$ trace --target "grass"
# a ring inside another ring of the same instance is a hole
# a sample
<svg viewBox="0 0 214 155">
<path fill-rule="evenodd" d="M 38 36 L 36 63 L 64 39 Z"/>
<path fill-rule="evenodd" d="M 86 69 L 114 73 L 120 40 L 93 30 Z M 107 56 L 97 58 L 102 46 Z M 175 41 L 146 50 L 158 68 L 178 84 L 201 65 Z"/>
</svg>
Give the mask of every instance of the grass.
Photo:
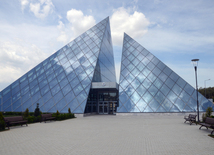
<svg viewBox="0 0 214 155">
<path fill-rule="evenodd" d="M 214 137 L 214 135 L 209 134 L 208 136 L 212 137 L 213 139 Z"/>
</svg>

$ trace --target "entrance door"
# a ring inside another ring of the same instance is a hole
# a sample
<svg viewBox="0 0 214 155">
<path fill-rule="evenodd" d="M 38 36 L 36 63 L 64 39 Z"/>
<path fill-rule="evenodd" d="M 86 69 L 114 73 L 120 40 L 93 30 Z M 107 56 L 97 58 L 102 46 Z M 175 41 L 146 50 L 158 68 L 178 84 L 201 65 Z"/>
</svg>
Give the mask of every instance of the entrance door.
<svg viewBox="0 0 214 155">
<path fill-rule="evenodd" d="M 116 112 L 116 102 L 110 101 L 109 104 L 109 114 L 115 114 Z"/>
<path fill-rule="evenodd" d="M 98 106 L 99 112 L 99 114 L 108 114 L 109 112 L 109 103 L 107 102 L 99 102 L 99 108 Z"/>
</svg>

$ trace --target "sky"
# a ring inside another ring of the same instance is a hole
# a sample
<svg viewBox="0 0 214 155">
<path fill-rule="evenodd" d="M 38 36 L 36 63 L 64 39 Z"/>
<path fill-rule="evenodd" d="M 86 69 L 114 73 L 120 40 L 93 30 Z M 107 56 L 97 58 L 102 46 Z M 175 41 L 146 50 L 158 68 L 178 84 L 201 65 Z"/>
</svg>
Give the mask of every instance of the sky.
<svg viewBox="0 0 214 155">
<path fill-rule="evenodd" d="M 191 62 L 192 59 L 199 59 L 198 66 L 198 88 L 203 87 L 214 87 L 214 0 L 146 0 L 116 0 L 110 0 L 106 1 L 96 0 L 80 0 L 76 1 L 60 0 L 0 0 L 0 91 L 16 80 L 59 49 L 71 41 L 102 20 L 109 16 L 113 44 L 117 81 L 119 81 L 120 66 L 122 50 L 123 36 L 125 31 L 131 37 L 143 46 L 195 88 L 195 74 L 193 66 Z"/>
</svg>

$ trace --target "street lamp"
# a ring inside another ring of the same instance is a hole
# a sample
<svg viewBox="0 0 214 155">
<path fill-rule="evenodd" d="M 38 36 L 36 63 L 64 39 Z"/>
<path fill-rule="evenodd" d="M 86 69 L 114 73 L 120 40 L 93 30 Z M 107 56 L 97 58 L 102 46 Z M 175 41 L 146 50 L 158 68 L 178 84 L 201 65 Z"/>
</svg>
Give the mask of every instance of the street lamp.
<svg viewBox="0 0 214 155">
<path fill-rule="evenodd" d="M 200 121 L 199 118 L 199 108 L 198 95 L 198 90 L 197 77 L 197 67 L 199 59 L 193 59 L 191 60 L 195 69 L 195 73 L 196 83 L 196 89 L 197 93 L 196 91 L 197 95 L 197 111 L 198 119 L 198 123 Z"/>
<path fill-rule="evenodd" d="M 206 94 L 206 81 L 209 81 L 211 79 L 208 79 L 204 81 L 205 89 L 205 96 L 207 99 Z"/>
</svg>

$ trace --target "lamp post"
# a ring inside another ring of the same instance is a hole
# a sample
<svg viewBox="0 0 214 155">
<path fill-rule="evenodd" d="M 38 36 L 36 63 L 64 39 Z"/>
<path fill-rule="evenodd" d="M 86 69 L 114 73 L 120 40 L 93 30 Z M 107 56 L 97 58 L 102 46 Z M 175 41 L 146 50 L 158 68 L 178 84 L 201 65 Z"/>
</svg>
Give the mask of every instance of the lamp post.
<svg viewBox="0 0 214 155">
<path fill-rule="evenodd" d="M 205 96 L 207 99 L 206 94 L 206 81 L 209 81 L 211 79 L 208 79 L 204 81 L 205 89 Z"/>
<path fill-rule="evenodd" d="M 198 119 L 198 123 L 200 121 L 199 118 L 199 108 L 198 95 L 198 90 L 197 77 L 197 67 L 199 59 L 193 59 L 190 61 L 192 61 L 195 71 L 196 85 L 196 89 L 197 93 L 196 91 L 197 95 L 197 111 Z"/>
</svg>

